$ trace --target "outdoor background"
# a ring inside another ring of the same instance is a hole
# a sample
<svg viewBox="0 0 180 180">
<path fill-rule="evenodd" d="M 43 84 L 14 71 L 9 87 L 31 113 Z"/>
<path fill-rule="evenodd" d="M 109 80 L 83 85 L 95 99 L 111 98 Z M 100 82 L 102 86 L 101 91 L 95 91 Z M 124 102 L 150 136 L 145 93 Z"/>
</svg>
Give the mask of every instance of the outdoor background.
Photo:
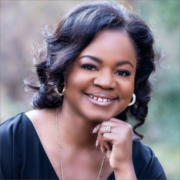
<svg viewBox="0 0 180 180">
<path fill-rule="evenodd" d="M 180 0 L 137 0 L 135 1 L 118 1 L 119 3 L 123 3 L 129 10 L 132 6 L 134 12 L 135 12 L 148 23 L 154 33 L 156 42 L 156 49 L 162 51 L 164 55 L 162 62 L 157 71 L 151 78 L 154 88 L 152 101 L 149 105 L 149 114 L 145 124 L 138 130 L 145 135 L 143 141 L 144 143 L 151 147 L 162 164 L 169 180 L 174 179 L 180 180 L 179 169 L 180 171 L 180 159 L 179 155 L 180 151 L 179 143 L 180 137 L 180 82 L 179 70 L 180 48 L 180 23 L 179 19 L 180 15 Z M 0 118 L 1 122 L 21 112 L 30 110 L 32 106 L 28 105 L 33 95 L 24 92 L 23 79 L 31 76 L 31 72 L 33 68 L 32 44 L 41 43 L 41 37 L 43 30 L 46 25 L 51 25 L 55 26 L 65 12 L 81 1 L 61 1 L 63 0 L 55 1 L 51 0 L 47 1 L 40 0 L 34 1 L 20 1 L 0 0 L 0 14 L 1 19 L 0 22 L 1 30 L 0 34 L 1 66 L 1 114 Z"/>
</svg>

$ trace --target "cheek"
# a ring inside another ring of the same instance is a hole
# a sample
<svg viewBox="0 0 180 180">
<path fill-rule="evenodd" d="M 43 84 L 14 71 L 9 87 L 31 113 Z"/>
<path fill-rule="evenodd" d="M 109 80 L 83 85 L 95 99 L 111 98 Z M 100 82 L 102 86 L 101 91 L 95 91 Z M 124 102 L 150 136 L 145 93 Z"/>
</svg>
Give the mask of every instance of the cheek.
<svg viewBox="0 0 180 180">
<path fill-rule="evenodd" d="M 124 99 L 131 100 L 133 92 L 134 92 L 134 79 L 128 79 L 130 80 L 126 80 L 119 82 L 118 87 L 118 88 L 120 95 L 121 99 Z"/>
<path fill-rule="evenodd" d="M 89 87 L 91 84 L 92 79 L 91 76 L 88 75 L 84 73 L 79 70 L 74 70 L 65 77 L 67 77 L 65 83 L 65 84 L 67 91 L 71 91 L 73 94 L 73 90 L 74 92 L 78 91 L 82 91 Z"/>
</svg>

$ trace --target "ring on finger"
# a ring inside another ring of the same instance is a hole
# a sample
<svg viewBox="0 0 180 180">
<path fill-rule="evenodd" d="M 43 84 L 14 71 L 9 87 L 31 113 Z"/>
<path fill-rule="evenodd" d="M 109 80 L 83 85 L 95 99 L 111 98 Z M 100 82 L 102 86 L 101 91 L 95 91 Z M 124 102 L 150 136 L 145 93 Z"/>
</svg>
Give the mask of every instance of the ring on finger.
<svg viewBox="0 0 180 180">
<path fill-rule="evenodd" d="M 111 133 L 111 125 L 107 125 L 106 127 L 106 131 L 107 133 Z"/>
</svg>

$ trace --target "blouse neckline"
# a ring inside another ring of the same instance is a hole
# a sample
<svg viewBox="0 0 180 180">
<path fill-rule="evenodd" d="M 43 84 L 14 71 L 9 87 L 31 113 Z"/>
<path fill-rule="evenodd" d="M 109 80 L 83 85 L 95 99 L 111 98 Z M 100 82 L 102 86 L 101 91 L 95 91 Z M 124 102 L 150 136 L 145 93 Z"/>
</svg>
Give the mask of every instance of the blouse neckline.
<svg viewBox="0 0 180 180">
<path fill-rule="evenodd" d="M 38 142 L 40 145 L 41 149 L 43 152 L 45 157 L 49 164 L 49 165 L 51 168 L 57 179 L 59 179 L 56 172 L 55 171 L 46 153 L 46 151 L 45 151 L 43 146 L 41 142 L 37 133 L 33 124 L 27 115 L 23 112 L 22 113 L 24 116 L 26 120 L 27 118 L 27 123 L 28 121 L 30 125 L 32 130 L 33 130 L 34 133 L 36 137 Z M 110 180 L 108 179 L 112 177 L 110 176 L 112 176 L 114 172 L 112 172 L 107 179 L 108 180 Z"/>
</svg>

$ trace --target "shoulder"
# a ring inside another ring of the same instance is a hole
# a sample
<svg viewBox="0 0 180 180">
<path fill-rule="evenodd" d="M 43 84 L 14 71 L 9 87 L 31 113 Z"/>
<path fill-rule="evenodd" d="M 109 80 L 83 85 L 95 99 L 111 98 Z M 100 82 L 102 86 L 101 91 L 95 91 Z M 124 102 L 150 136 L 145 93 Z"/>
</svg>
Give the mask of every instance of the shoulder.
<svg viewBox="0 0 180 180">
<path fill-rule="evenodd" d="M 151 148 L 141 142 L 140 140 L 135 140 L 137 141 L 133 141 L 133 154 L 135 159 L 138 158 L 138 159 L 141 158 L 149 159 L 150 158 L 154 155 L 153 151 L 150 149 Z M 144 156 L 145 155 L 147 156 Z"/>
<path fill-rule="evenodd" d="M 14 173 L 15 173 L 12 167 L 13 164 L 15 160 L 17 164 L 21 161 L 19 161 L 18 156 L 21 152 L 21 147 L 23 143 L 22 142 L 22 138 L 25 137 L 24 134 L 25 130 L 26 131 L 28 124 L 28 120 L 24 114 L 25 113 L 19 113 L 19 114 L 3 122 L 0 126 L 0 149 L 1 169 L 1 176 L 2 180 L 5 176 L 8 179 L 12 179 Z M 18 167 L 18 166 L 19 165 L 15 166 Z"/>
<path fill-rule="evenodd" d="M 32 123 L 32 124 L 36 126 L 36 125 L 40 125 L 45 124 L 50 120 L 48 119 L 54 119 L 56 113 L 56 109 L 34 109 L 36 110 L 32 110 L 25 113 L 25 114 L 29 119 Z"/>
<path fill-rule="evenodd" d="M 11 148 L 18 147 L 20 148 L 20 145 L 23 144 L 22 141 L 25 141 L 27 136 L 30 136 L 31 132 L 32 132 L 33 128 L 32 124 L 27 116 L 23 113 L 20 113 L 16 115 L 3 122 L 4 123 L 0 124 L 0 135 L 1 151 L 5 153 L 10 151 Z"/>
<path fill-rule="evenodd" d="M 15 133 L 18 128 L 19 130 L 21 126 L 26 124 L 27 123 L 26 119 L 26 115 L 25 117 L 24 113 L 21 113 L 17 114 L 18 115 L 12 117 L 0 124 L 0 133 L 1 137 L 5 135 L 12 134 L 14 131 Z"/>
<path fill-rule="evenodd" d="M 3 122 L 0 126 L 0 138 L 1 148 L 2 152 L 4 149 L 5 151 L 11 149 L 14 144 L 15 143 L 19 144 L 26 133 L 28 133 L 28 130 L 31 125 L 31 122 L 29 121 L 27 116 L 23 113 L 20 113 L 15 116 Z"/>
<path fill-rule="evenodd" d="M 162 166 L 159 161 L 157 157 L 155 155 L 152 149 L 146 145 L 144 144 L 140 141 L 134 141 L 133 144 L 133 161 L 136 174 L 137 175 L 138 173 L 138 179 L 166 179 L 165 173 Z"/>
</svg>

